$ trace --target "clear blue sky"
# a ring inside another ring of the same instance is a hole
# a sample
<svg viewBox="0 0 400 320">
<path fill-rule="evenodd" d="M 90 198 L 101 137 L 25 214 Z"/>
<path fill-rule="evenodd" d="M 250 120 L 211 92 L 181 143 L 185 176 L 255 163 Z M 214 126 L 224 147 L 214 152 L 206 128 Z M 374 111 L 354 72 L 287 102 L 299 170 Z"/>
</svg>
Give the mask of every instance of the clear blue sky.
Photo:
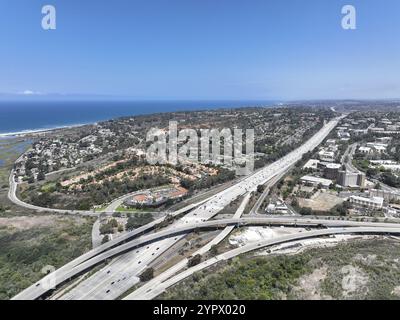
<svg viewBox="0 0 400 320">
<path fill-rule="evenodd" d="M 400 98 L 400 0 L 239 0 L 83 0 L 0 0 L 0 93 L 14 94 L 26 91 L 63 94 L 100 94 L 145 99 L 275 99 Z M 41 6 L 52 3 L 57 8 L 57 31 L 44 31 L 41 27 Z M 346 31 L 341 28 L 341 9 L 346 3 L 357 7 L 357 31 Z"/>
</svg>

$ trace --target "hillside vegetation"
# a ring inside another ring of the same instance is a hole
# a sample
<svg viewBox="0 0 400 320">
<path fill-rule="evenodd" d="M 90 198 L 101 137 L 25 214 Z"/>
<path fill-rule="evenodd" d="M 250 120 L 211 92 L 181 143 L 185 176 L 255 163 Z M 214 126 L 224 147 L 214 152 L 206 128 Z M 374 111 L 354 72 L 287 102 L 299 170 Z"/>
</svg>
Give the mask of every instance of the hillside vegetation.
<svg viewBox="0 0 400 320">
<path fill-rule="evenodd" d="M 400 299 L 400 242 L 392 240 L 375 240 L 360 240 L 338 245 L 335 249 L 329 248 L 312 249 L 299 254 L 287 256 L 282 255 L 276 256 L 240 257 L 229 263 L 219 267 L 214 273 L 207 270 L 196 274 L 182 283 L 172 288 L 159 298 L 164 299 L 260 299 L 264 300 L 279 299 Z"/>
</svg>

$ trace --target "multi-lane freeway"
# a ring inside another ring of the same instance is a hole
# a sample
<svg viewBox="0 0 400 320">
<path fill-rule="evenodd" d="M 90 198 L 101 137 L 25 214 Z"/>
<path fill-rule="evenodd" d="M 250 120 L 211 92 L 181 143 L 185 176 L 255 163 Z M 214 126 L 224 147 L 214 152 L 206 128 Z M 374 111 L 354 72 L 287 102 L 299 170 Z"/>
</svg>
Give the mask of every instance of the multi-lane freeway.
<svg viewBox="0 0 400 320">
<path fill-rule="evenodd" d="M 150 244 L 158 244 L 160 239 L 167 238 L 176 239 L 178 235 L 185 234 L 195 230 L 215 228 L 222 228 L 228 226 L 272 225 L 279 226 L 316 227 L 322 227 L 339 228 L 353 228 L 354 230 L 367 227 L 377 231 L 381 229 L 386 231 L 391 230 L 396 233 L 400 228 L 400 224 L 394 223 L 357 222 L 355 221 L 331 220 L 326 220 L 308 219 L 304 218 L 294 219 L 290 217 L 275 218 L 267 217 L 248 217 L 244 218 L 237 218 L 218 220 L 214 220 L 186 225 L 180 227 L 170 228 L 154 233 L 143 236 L 103 252 L 79 264 L 72 268 L 59 269 L 56 275 L 56 286 L 70 279 L 71 279 L 92 267 L 106 260 L 132 249 L 137 249 L 131 257 L 136 254 L 149 255 L 154 256 L 154 247 L 150 248 Z M 22 293 L 15 297 L 17 299 L 27 299 L 27 294 L 32 298 L 38 298 L 49 290 L 42 287 L 39 283 L 27 291 Z M 128 260 L 130 265 L 136 261 L 139 272 L 145 268 L 140 266 L 141 260 Z M 155 248 L 156 252 L 159 250 L 159 246 Z M 36 287 L 38 290 L 31 290 Z"/>
<path fill-rule="evenodd" d="M 335 235 L 344 234 L 370 234 L 377 235 L 381 234 L 400 235 L 400 228 L 374 227 L 354 227 L 352 228 L 339 228 L 323 230 L 319 230 L 293 234 L 276 238 L 274 239 L 264 240 L 246 245 L 224 253 L 203 262 L 180 273 L 164 281 L 157 281 L 158 279 L 153 279 L 150 285 L 145 285 L 124 298 L 126 300 L 148 300 L 153 299 L 162 293 L 167 289 L 172 286 L 187 278 L 196 272 L 203 270 L 217 263 L 231 259 L 239 255 L 270 246 L 311 238 Z"/>
<path fill-rule="evenodd" d="M 40 281 L 29 287 L 13 298 L 16 299 L 36 299 L 43 295 L 50 290 L 43 288 L 42 283 L 46 283 L 53 277 L 58 278 L 59 274 L 61 274 L 67 271 L 72 269 L 83 262 L 90 259 L 103 252 L 122 243 L 126 242 L 133 238 L 137 237 L 142 234 L 148 232 L 153 229 L 159 224 L 163 222 L 167 217 L 162 217 L 132 231 L 126 233 L 108 242 L 97 247 L 78 257 L 57 270 L 41 279 Z M 177 216 L 191 210 L 197 206 L 202 204 L 205 201 L 200 201 L 202 202 L 192 204 L 185 207 L 171 214 L 171 216 Z"/>
<path fill-rule="evenodd" d="M 109 265 L 105 267 L 85 281 L 75 287 L 59 299 L 64 300 L 84 299 L 101 300 L 109 300 L 118 298 L 123 293 L 127 291 L 141 280 L 136 275 L 148 267 L 140 263 L 129 263 L 135 260 L 139 262 L 145 259 L 146 255 L 154 256 L 159 249 L 159 243 L 155 242 L 134 250 L 117 258 Z M 229 225 L 216 237 L 210 241 L 207 245 L 194 254 L 202 254 L 221 241 L 234 229 L 235 225 Z M 250 194 L 247 194 L 233 217 L 234 218 L 240 218 L 250 198 Z M 186 266 L 187 260 L 185 259 L 174 266 L 175 273 Z"/>
<path fill-rule="evenodd" d="M 148 230 L 161 221 L 157 221 L 152 225 L 148 225 L 139 230 L 128 233 L 104 245 L 99 246 L 45 277 L 55 277 L 57 286 L 64 283 L 107 259 L 123 255 L 114 262 L 118 274 L 117 281 L 121 282 L 126 274 L 125 280 L 129 279 L 121 287 L 110 295 L 111 291 L 103 293 L 99 296 L 92 286 L 88 285 L 95 277 L 99 277 L 101 283 L 111 280 L 114 275 L 111 270 L 102 269 L 99 274 L 81 282 L 70 296 L 75 299 L 84 298 L 105 298 L 111 295 L 114 299 L 118 294 L 122 294 L 126 288 L 136 281 L 138 276 L 142 270 L 174 244 L 185 236 L 189 232 L 197 228 L 209 228 L 219 226 L 223 226 L 246 223 L 237 219 L 232 219 L 228 221 L 208 221 L 234 200 L 248 193 L 256 190 L 258 185 L 265 183 L 284 173 L 306 153 L 314 149 L 325 139 L 341 118 L 335 119 L 324 125 L 322 129 L 304 144 L 281 159 L 246 177 L 224 190 L 206 199 L 200 204 L 198 203 L 187 207 L 182 211 L 174 212 L 175 217 L 184 212 L 191 211 L 164 230 L 134 239 L 132 238 Z M 42 280 L 17 295 L 14 299 L 37 299 L 50 291 L 41 285 Z M 15 195 L 15 181 L 10 181 L 10 196 Z"/>
</svg>

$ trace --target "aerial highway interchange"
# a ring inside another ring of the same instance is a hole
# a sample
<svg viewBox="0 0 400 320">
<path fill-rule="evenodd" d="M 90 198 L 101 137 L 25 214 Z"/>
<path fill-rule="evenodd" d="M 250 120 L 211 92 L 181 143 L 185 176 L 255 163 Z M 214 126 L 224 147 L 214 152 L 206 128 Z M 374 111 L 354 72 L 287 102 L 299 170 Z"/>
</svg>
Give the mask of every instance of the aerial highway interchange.
<svg viewBox="0 0 400 320">
<path fill-rule="evenodd" d="M 215 239 L 197 251 L 200 255 L 210 250 L 211 245 L 219 243 L 235 228 L 252 225 L 297 226 L 304 226 L 318 229 L 247 245 L 225 253 L 179 273 L 188 265 L 186 258 L 128 295 L 125 299 L 152 299 L 169 287 L 186 278 L 195 272 L 223 260 L 229 259 L 237 255 L 264 247 L 300 239 L 341 234 L 400 234 L 399 224 L 316 219 L 309 219 L 297 216 L 285 217 L 241 217 L 250 195 L 260 185 L 272 184 L 285 173 L 306 153 L 315 149 L 328 135 L 344 116 L 341 116 L 325 124 L 323 128 L 305 143 L 279 160 L 244 178 L 238 179 L 233 185 L 207 198 L 170 213 L 175 219 L 173 223 L 160 230 L 154 228 L 167 217 L 160 218 L 147 225 L 126 233 L 119 237 L 97 247 L 68 263 L 18 294 L 14 299 L 37 299 L 49 297 L 53 291 L 44 284 L 53 278 L 57 287 L 71 285 L 51 298 L 58 299 L 93 299 L 106 300 L 117 299 L 134 286 L 140 284 L 139 275 L 156 259 L 193 231 L 213 228 L 222 230 Z M 27 204 L 17 198 L 16 193 L 17 186 L 11 172 L 9 198 L 15 203 L 23 207 L 39 211 L 53 211 L 53 213 L 95 215 L 95 213 L 86 211 L 81 212 L 41 208 Z M 243 196 L 242 204 L 232 218 L 217 220 L 211 219 L 232 202 Z M 112 261 L 81 281 L 76 279 L 100 264 L 111 259 Z M 112 212 L 118 207 L 115 203 L 106 208 Z"/>
</svg>

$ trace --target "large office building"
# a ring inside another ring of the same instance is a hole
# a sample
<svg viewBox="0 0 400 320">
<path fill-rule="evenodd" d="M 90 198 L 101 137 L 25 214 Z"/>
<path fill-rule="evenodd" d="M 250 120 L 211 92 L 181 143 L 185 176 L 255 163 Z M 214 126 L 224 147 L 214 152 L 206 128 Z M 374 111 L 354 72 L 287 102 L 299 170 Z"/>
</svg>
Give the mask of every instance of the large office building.
<svg viewBox="0 0 400 320">
<path fill-rule="evenodd" d="M 344 187 L 357 188 L 365 188 L 366 184 L 366 177 L 364 173 L 358 172 L 359 173 L 341 170 L 338 174 L 338 184 Z"/>
<path fill-rule="evenodd" d="M 337 180 L 339 175 L 339 171 L 341 170 L 342 166 L 341 164 L 335 163 L 326 163 L 323 169 L 324 175 L 324 177 L 328 179 Z"/>
<path fill-rule="evenodd" d="M 364 188 L 366 185 L 366 178 L 364 173 L 358 172 L 351 172 L 347 170 L 342 170 L 342 165 L 337 163 L 324 163 L 318 166 L 323 168 L 323 172 L 324 178 L 335 180 L 337 184 L 338 184 L 344 187 L 357 188 Z"/>
</svg>

